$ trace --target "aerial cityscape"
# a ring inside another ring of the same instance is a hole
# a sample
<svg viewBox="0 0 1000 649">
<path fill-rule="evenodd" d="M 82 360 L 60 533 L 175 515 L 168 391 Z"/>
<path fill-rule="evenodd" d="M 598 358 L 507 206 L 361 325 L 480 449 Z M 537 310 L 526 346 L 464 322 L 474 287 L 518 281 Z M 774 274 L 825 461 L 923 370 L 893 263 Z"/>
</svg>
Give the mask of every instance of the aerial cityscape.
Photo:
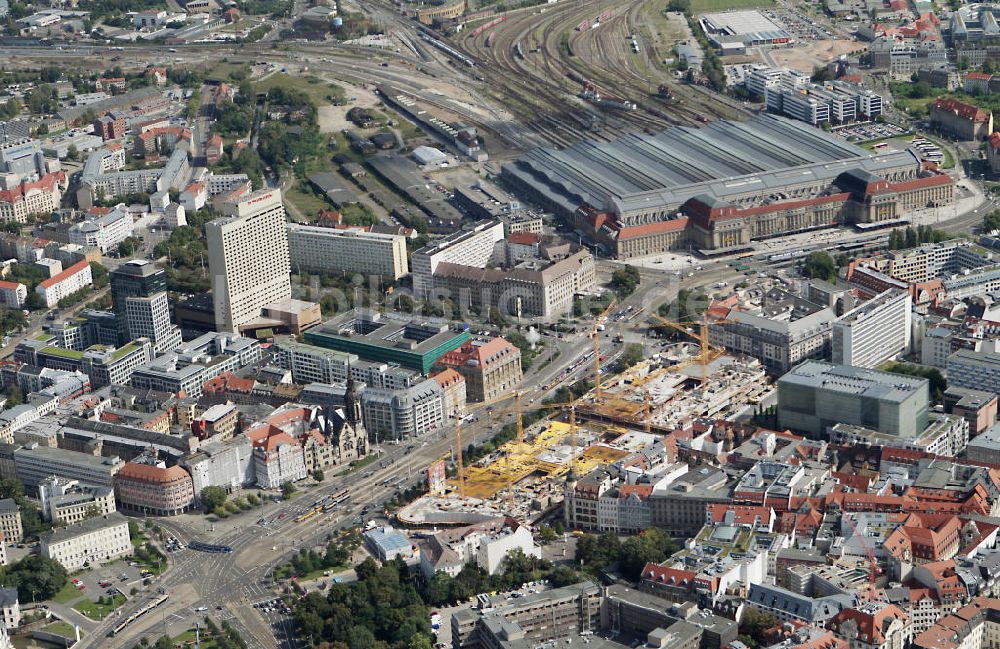
<svg viewBox="0 0 1000 649">
<path fill-rule="evenodd" d="M 0 0 L 0 649 L 1000 649 L 1000 122 L 1000 4 L 914 0 Z"/>
</svg>

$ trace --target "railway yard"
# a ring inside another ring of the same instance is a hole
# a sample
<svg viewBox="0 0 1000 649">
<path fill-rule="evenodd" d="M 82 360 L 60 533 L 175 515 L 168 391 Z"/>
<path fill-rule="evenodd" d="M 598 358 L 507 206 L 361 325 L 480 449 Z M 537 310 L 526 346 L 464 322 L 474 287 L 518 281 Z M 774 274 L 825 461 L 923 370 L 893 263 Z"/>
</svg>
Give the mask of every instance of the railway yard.
<svg viewBox="0 0 1000 649">
<path fill-rule="evenodd" d="M 740 102 L 699 85 L 683 83 L 676 72 L 662 63 L 672 57 L 673 40 L 653 31 L 666 23 L 662 3 L 646 0 L 604 4 L 602 10 L 581 2 L 565 1 L 504 13 L 502 18 L 469 23 L 468 28 L 449 38 L 394 16 L 381 3 L 361 4 L 370 11 L 380 10 L 396 49 L 375 49 L 351 45 L 337 47 L 306 41 L 249 44 L 242 46 L 192 44 L 180 49 L 148 46 L 124 58 L 98 47 L 75 45 L 54 52 L 49 48 L 17 48 L 9 60 L 11 66 L 33 66 L 44 60 L 87 56 L 104 65 L 136 69 L 165 61 L 210 64 L 223 56 L 227 63 L 250 63 L 262 58 L 288 66 L 289 73 L 306 73 L 363 89 L 386 82 L 409 91 L 459 119 L 475 124 L 501 140 L 493 148 L 501 158 L 541 145 L 565 147 L 584 138 L 607 141 L 638 130 L 655 131 L 674 125 L 694 125 L 717 119 L 746 119 L 751 112 Z M 382 65 L 365 65 L 376 60 Z"/>
<path fill-rule="evenodd" d="M 485 30 L 473 30 L 456 45 L 477 64 L 481 76 L 494 80 L 487 88 L 499 100 L 518 115 L 523 124 L 557 145 L 569 145 L 584 137 L 608 141 L 639 128 L 658 130 L 673 125 L 694 124 L 708 120 L 736 118 L 750 114 L 739 102 L 723 98 L 700 86 L 683 84 L 661 64 L 671 53 L 660 50 L 647 26 L 654 23 L 648 13 L 662 10 L 661 4 L 644 0 L 633 0 L 601 10 L 586 4 L 566 2 L 513 14 Z"/>
</svg>

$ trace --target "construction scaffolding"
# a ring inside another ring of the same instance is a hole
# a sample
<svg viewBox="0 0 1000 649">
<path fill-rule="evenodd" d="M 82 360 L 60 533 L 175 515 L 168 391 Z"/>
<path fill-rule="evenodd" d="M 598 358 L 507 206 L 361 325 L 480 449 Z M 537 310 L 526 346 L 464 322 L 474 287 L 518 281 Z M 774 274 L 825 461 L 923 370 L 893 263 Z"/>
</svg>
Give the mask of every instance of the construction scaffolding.
<svg viewBox="0 0 1000 649">
<path fill-rule="evenodd" d="M 572 462 L 577 473 L 585 474 L 602 464 L 613 462 L 627 455 L 626 451 L 578 441 L 579 446 L 573 447 L 571 426 L 565 422 L 549 421 L 544 423 L 542 429 L 537 436 L 523 443 L 515 440 L 505 443 L 492 454 L 474 465 L 465 467 L 463 496 L 484 500 L 491 499 L 503 490 L 534 475 L 544 478 L 552 478 L 564 475 Z M 578 440 L 597 439 L 599 434 L 586 430 L 577 432 Z"/>
</svg>

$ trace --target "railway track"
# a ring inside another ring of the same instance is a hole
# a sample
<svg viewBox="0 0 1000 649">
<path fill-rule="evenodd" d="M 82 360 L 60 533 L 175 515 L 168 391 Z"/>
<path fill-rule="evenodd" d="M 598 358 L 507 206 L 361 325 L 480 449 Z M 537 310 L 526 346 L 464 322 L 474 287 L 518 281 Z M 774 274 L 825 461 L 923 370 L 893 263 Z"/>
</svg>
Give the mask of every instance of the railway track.
<svg viewBox="0 0 1000 649">
<path fill-rule="evenodd" d="M 478 61 L 481 70 L 488 71 L 491 79 L 501 78 L 502 91 L 509 99 L 543 101 L 549 114 L 541 123 L 556 131 L 550 139 L 563 146 L 566 138 L 608 140 L 639 130 L 658 131 L 673 125 L 693 124 L 703 120 L 705 114 L 716 117 L 728 117 L 727 111 L 705 108 L 705 97 L 690 93 L 695 99 L 684 102 L 662 100 L 654 95 L 654 88 L 667 80 L 655 79 L 637 65 L 630 47 L 626 47 L 629 35 L 640 31 L 640 15 L 647 0 L 631 0 L 618 7 L 594 29 L 574 30 L 583 22 L 589 27 L 596 11 L 592 6 L 574 2 L 511 17 L 474 37 L 468 37 L 455 43 L 456 48 Z M 580 77 L 592 83 L 606 95 L 611 91 L 636 104 L 637 110 L 628 112 L 601 108 L 585 103 L 576 96 L 581 90 Z"/>
</svg>

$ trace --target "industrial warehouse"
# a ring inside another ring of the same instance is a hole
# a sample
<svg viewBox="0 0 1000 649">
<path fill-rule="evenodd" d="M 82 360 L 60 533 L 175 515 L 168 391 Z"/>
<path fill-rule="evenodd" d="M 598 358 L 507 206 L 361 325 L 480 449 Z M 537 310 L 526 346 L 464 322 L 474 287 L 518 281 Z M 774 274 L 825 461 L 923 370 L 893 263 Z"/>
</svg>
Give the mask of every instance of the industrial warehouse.
<svg viewBox="0 0 1000 649">
<path fill-rule="evenodd" d="M 536 148 L 503 168 L 503 177 L 517 191 L 572 222 L 578 232 L 611 255 L 626 258 L 691 247 L 714 253 L 738 250 L 756 240 L 842 224 L 899 222 L 907 211 L 951 203 L 954 198 L 954 181 L 908 149 L 874 154 L 803 123 L 765 114 L 746 122 L 717 121 L 701 128 L 675 127 L 655 135 L 635 134 L 607 143 L 582 141 L 564 150 Z"/>
</svg>

